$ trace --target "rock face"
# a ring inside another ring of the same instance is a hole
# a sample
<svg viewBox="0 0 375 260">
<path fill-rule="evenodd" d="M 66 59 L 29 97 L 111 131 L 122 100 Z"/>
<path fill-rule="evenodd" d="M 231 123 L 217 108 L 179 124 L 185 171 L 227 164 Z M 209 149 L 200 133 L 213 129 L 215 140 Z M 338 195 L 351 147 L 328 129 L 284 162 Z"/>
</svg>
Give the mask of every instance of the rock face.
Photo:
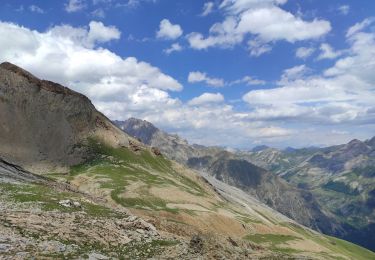
<svg viewBox="0 0 375 260">
<path fill-rule="evenodd" d="M 29 169 L 40 171 L 62 170 L 68 166 L 79 163 L 87 157 L 88 152 L 82 145 L 86 138 L 97 136 L 113 143 L 127 143 L 126 136 L 118 131 L 107 118 L 97 111 L 88 98 L 61 85 L 48 81 L 39 79 L 15 65 L 8 63 L 1 63 L 0 69 L 0 157 Z"/>
<path fill-rule="evenodd" d="M 229 152 L 217 147 L 207 147 L 199 145 L 191 145 L 177 136 L 163 132 L 147 121 L 132 118 L 124 122 L 116 121 L 114 123 L 128 134 L 138 138 L 146 144 L 158 147 L 166 156 L 196 170 L 206 172 L 219 180 L 245 191 L 278 211 L 302 224 L 323 232 L 333 234 L 337 233 L 342 228 L 338 224 L 323 213 L 310 192 L 301 190 L 292 186 L 277 176 L 268 171 L 253 164 L 234 153 Z M 260 152 L 270 148 L 265 147 L 261 147 Z"/>
<path fill-rule="evenodd" d="M 43 178 L 37 175 L 31 173 L 16 165 L 10 163 L 0 158 L 0 183 L 8 183 L 29 182 L 36 182 L 43 181 Z"/>
</svg>

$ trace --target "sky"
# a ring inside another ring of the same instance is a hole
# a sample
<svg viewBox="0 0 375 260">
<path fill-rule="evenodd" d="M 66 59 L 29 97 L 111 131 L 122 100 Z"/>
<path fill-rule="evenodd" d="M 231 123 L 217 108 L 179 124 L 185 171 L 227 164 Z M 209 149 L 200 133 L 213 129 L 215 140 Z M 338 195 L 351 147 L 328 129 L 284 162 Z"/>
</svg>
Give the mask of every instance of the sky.
<svg viewBox="0 0 375 260">
<path fill-rule="evenodd" d="M 192 143 L 247 149 L 259 145 L 282 147 L 328 146 L 347 142 L 354 138 L 365 140 L 375 135 L 375 0 L 214 0 L 210 1 L 200 0 L 50 0 L 0 0 L 0 62 L 8 61 L 24 68 L 41 78 L 58 82 L 88 96 L 99 110 L 113 120 L 125 120 L 130 117 L 146 119 L 165 131 L 178 134 Z"/>
</svg>

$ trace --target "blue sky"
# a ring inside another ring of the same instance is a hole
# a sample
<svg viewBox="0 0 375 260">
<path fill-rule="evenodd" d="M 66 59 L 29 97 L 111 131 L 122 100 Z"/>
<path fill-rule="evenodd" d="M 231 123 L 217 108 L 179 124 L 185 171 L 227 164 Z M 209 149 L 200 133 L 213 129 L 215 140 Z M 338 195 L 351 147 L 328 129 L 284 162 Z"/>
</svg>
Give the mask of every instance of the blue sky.
<svg viewBox="0 0 375 260">
<path fill-rule="evenodd" d="M 375 2 L 370 0 L 345 1 L 251 0 L 174 1 L 170 0 L 122 0 L 10 1 L 2 0 L 0 8 L 0 61 L 9 61 L 28 69 L 37 76 L 62 83 L 89 96 L 97 108 L 113 119 L 122 120 L 132 116 L 148 120 L 165 130 L 179 134 L 193 143 L 246 148 L 261 144 L 279 147 L 293 146 L 297 147 L 314 145 L 323 146 L 346 142 L 353 138 L 364 139 L 372 137 L 375 132 L 375 95 L 374 91 L 375 51 Z"/>
</svg>

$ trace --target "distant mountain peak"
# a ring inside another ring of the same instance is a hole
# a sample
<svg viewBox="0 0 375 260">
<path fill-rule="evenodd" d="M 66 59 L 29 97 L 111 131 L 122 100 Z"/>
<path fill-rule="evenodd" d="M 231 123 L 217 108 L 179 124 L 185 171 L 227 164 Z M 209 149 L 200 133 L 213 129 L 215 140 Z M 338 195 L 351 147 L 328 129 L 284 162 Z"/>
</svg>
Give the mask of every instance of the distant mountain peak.
<svg viewBox="0 0 375 260">
<path fill-rule="evenodd" d="M 253 147 L 251 151 L 254 152 L 259 152 L 270 148 L 269 146 L 265 145 L 258 145 L 260 146 L 255 146 L 254 149 Z"/>
</svg>

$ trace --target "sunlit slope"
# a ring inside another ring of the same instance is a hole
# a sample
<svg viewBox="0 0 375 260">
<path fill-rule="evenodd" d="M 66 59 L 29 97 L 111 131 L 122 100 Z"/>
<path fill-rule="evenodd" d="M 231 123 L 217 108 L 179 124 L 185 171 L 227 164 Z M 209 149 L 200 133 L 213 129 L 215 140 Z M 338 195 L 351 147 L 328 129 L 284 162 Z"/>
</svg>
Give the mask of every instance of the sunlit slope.
<svg viewBox="0 0 375 260">
<path fill-rule="evenodd" d="M 230 190 L 218 190 L 204 178 L 176 163 L 166 159 L 156 151 L 137 143 L 132 144 L 131 148 L 113 148 L 103 144 L 99 141 L 91 139 L 89 149 L 97 155 L 88 162 L 72 167 L 69 175 L 50 174 L 60 180 L 66 180 L 82 192 L 94 194 L 104 200 L 108 201 L 107 205 L 112 208 L 129 208 L 131 212 L 144 217 L 154 223 L 158 229 L 169 234 L 177 235 L 183 240 L 188 240 L 196 234 L 201 234 L 205 241 L 202 253 L 208 256 L 214 256 L 215 252 L 212 248 L 216 245 L 225 244 L 230 248 L 235 247 L 244 254 L 259 256 L 276 256 L 280 257 L 295 256 L 307 256 L 311 258 L 324 259 L 375 259 L 375 255 L 369 251 L 343 241 L 327 237 L 299 225 L 254 199 L 248 199 L 240 202 L 228 198 Z"/>
</svg>

